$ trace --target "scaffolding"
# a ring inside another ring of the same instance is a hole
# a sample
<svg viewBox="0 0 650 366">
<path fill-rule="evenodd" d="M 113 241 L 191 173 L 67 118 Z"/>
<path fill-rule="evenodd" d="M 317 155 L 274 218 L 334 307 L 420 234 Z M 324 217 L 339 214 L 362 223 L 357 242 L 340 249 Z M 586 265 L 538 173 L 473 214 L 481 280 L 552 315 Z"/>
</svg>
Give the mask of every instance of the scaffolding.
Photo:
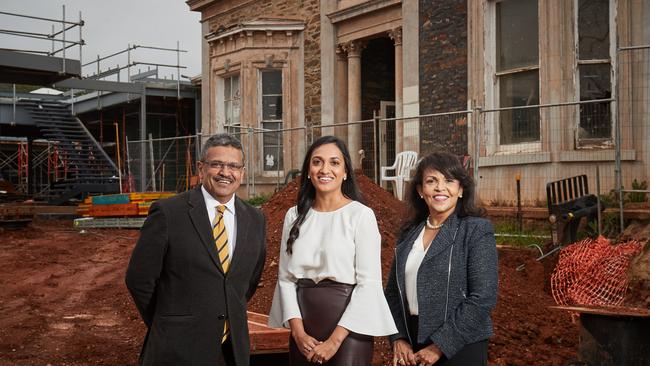
<svg viewBox="0 0 650 366">
<path fill-rule="evenodd" d="M 41 33 L 24 30 L 0 30 L 4 34 L 47 41 L 51 43 L 51 50 L 6 48 L 0 51 L 8 54 L 1 59 L 11 60 L 7 74 L 15 73 L 10 80 L 0 80 L 4 82 L 14 83 L 12 93 L 0 92 L 0 97 L 11 97 L 3 101 L 6 108 L 8 99 L 11 105 L 11 120 L 1 122 L 13 126 L 18 122 L 31 127 L 35 131 L 44 127 L 32 120 L 21 105 L 21 99 L 38 100 L 41 96 L 16 92 L 15 83 L 38 85 L 50 85 L 66 91 L 60 96 L 44 98 L 68 107 L 70 114 L 83 120 L 86 133 L 95 137 L 102 150 L 107 149 L 118 163 L 126 160 L 125 151 L 127 136 L 137 139 L 145 139 L 152 134 L 157 138 L 191 134 L 198 131 L 200 114 L 199 91 L 188 81 L 182 81 L 181 71 L 188 68 L 181 64 L 181 55 L 189 51 L 181 49 L 178 40 L 175 48 L 131 43 L 123 50 L 82 63 L 82 47 L 85 43 L 81 29 L 84 23 L 79 12 L 79 21 L 66 20 L 65 5 L 62 9 L 62 19 L 54 19 L 4 12 L 0 15 L 24 18 L 30 21 L 54 21 L 51 32 Z M 67 159 L 56 147 L 54 141 L 46 142 L 53 146 L 34 155 L 30 144 L 39 134 L 27 136 L 17 134 L 18 142 L 0 141 L 0 168 L 9 181 L 21 192 L 38 196 L 44 192 L 49 184 L 66 176 L 69 172 Z M 63 75 L 55 80 L 32 80 L 19 73 L 16 64 L 26 54 L 34 54 L 40 57 L 50 58 L 57 55 L 63 55 L 62 69 L 50 70 L 53 75 Z M 72 78 L 64 72 L 69 71 L 69 48 L 78 46 L 77 78 Z M 148 56 L 158 61 L 161 53 L 175 53 L 175 62 L 150 62 L 139 51 L 154 53 Z M 129 177 L 120 165 L 117 175 L 128 183 Z M 70 38 L 70 32 L 79 27 L 79 39 Z M 174 70 L 170 78 L 165 75 L 169 69 Z M 194 106 L 189 103 L 184 99 L 194 100 Z M 166 102 L 170 96 L 176 102 Z M 138 170 L 145 171 L 146 167 L 141 165 Z M 194 122 L 190 113 L 194 111 Z M 144 187 L 131 187 L 135 190 Z"/>
</svg>

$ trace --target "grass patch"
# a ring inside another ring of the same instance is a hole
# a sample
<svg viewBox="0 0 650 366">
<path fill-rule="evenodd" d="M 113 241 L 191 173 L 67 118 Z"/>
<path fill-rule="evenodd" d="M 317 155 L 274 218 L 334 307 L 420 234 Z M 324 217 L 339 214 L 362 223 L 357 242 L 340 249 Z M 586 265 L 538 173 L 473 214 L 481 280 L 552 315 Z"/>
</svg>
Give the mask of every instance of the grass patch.
<svg viewBox="0 0 650 366">
<path fill-rule="evenodd" d="M 506 245 L 526 247 L 533 245 L 543 246 L 547 242 L 551 241 L 550 234 L 550 230 L 541 226 L 536 226 L 530 227 L 524 226 L 521 231 L 518 230 L 516 221 L 512 220 L 494 222 L 495 235 L 497 244 L 502 245 Z"/>
<path fill-rule="evenodd" d="M 258 207 L 270 200 L 271 196 L 272 198 L 272 193 L 264 193 L 255 196 L 248 199 L 247 202 L 252 205 Z"/>
</svg>

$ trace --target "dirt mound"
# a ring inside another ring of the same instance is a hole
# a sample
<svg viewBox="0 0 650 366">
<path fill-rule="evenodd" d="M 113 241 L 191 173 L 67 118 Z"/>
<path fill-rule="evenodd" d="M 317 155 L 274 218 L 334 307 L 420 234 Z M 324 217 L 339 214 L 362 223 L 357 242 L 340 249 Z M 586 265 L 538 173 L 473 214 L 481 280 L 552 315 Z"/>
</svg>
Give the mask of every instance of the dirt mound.
<svg viewBox="0 0 650 366">
<path fill-rule="evenodd" d="M 578 334 L 578 324 L 573 324 L 568 312 L 548 308 L 556 304 L 544 288 L 546 280 L 544 265 L 534 259 L 540 254 L 533 250 L 526 250 L 515 248 L 499 248 L 499 289 L 497 307 L 493 313 L 494 335 L 490 340 L 489 355 L 489 365 L 527 365 L 562 365 L 568 360 L 577 358 Z M 515 269 L 521 264 L 526 264 L 522 272 Z"/>
<path fill-rule="evenodd" d="M 624 304 L 631 307 L 650 308 L 650 222 L 646 221 L 636 221 L 627 226 L 621 237 L 621 241 L 633 239 L 645 245 L 643 251 L 634 259 L 630 265 L 629 272 L 630 283 L 628 292 Z"/>
</svg>

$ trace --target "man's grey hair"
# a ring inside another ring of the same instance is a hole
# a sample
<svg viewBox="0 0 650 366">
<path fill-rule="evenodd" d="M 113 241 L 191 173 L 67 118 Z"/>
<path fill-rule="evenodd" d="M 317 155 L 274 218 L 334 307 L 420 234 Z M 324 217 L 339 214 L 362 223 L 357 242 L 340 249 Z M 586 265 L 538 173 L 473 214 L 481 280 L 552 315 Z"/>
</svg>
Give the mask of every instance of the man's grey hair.
<svg viewBox="0 0 650 366">
<path fill-rule="evenodd" d="M 242 152 L 243 162 L 245 162 L 245 156 L 243 148 L 241 142 L 236 138 L 232 135 L 227 133 L 221 133 L 212 136 L 205 142 L 202 148 L 201 153 L 201 161 L 206 161 L 208 154 L 208 150 L 213 147 L 224 146 L 229 146 L 237 149 Z"/>
</svg>

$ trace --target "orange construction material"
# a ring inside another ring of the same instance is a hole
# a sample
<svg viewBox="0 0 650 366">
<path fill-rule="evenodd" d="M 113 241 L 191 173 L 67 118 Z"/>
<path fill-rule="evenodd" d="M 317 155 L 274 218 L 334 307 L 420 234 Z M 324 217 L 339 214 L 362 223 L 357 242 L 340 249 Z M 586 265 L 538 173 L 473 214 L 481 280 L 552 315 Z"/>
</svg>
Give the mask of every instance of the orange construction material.
<svg viewBox="0 0 650 366">
<path fill-rule="evenodd" d="M 551 288 L 553 297 L 558 305 L 584 305 L 607 306 L 618 306 L 623 303 L 629 282 L 628 271 L 631 260 L 642 251 L 643 245 L 634 240 L 614 245 L 607 239 L 601 236 L 595 240 L 588 239 L 569 245 L 560 251 L 558 263 L 551 277 Z"/>
<path fill-rule="evenodd" d="M 77 213 L 85 217 L 116 217 L 131 216 L 136 217 L 147 216 L 151 204 L 157 200 L 171 197 L 177 194 L 174 192 L 130 192 L 132 193 L 92 196 L 86 197 L 83 202 L 77 206 Z"/>
<path fill-rule="evenodd" d="M 138 216 L 139 212 L 138 205 L 137 203 L 128 203 L 126 204 L 121 204 L 99 205 L 92 205 L 89 209 L 88 215 L 95 217 L 108 217 L 131 216 Z"/>
</svg>

